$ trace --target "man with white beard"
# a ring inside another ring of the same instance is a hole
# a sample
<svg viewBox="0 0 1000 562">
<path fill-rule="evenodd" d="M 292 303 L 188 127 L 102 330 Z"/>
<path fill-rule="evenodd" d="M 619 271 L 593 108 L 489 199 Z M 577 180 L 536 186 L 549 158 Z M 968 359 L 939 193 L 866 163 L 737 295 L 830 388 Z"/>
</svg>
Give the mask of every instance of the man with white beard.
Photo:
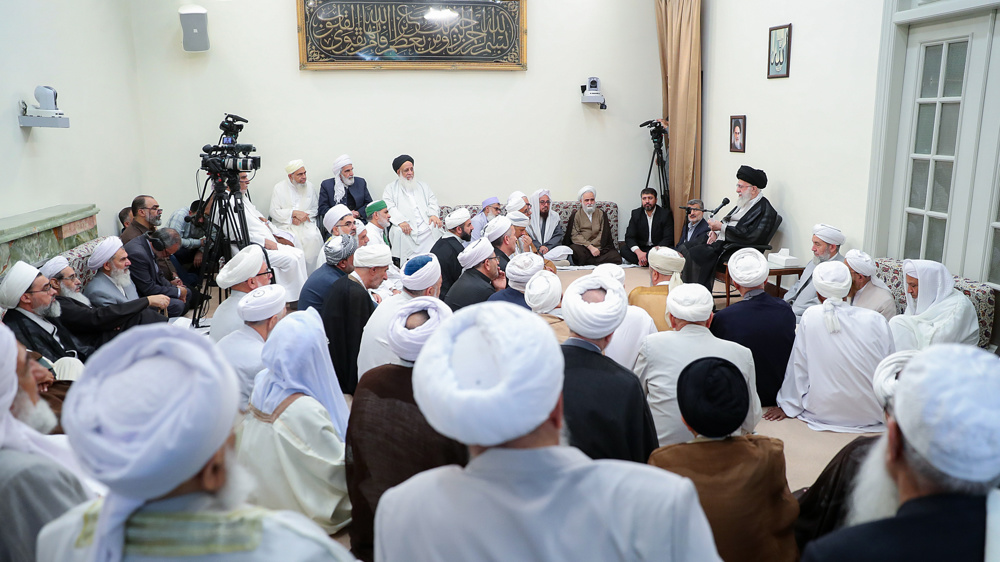
<svg viewBox="0 0 1000 562">
<path fill-rule="evenodd" d="M 616 248 L 617 242 L 612 237 L 610 222 L 603 210 L 596 208 L 596 189 L 591 186 L 585 186 L 577 192 L 581 207 L 570 216 L 568 227 L 574 264 L 578 266 L 593 265 L 604 263 L 621 264 L 621 256 Z"/>
<path fill-rule="evenodd" d="M 903 315 L 897 315 L 890 320 L 889 324 L 897 350 L 907 349 L 922 350 L 935 343 L 961 343 L 975 345 L 979 342 L 979 321 L 975 308 L 965 294 L 954 287 L 954 278 L 943 264 L 928 260 L 905 260 L 903 264 L 906 286 L 906 296 L 907 306 Z"/>
<path fill-rule="evenodd" d="M 886 432 L 871 450 L 859 476 L 857 492 L 881 500 L 885 511 L 868 514 L 879 519 L 838 530 L 809 544 L 803 554 L 802 561 L 849 560 L 855 561 L 930 560 L 969 561 L 996 560 L 1000 553 L 1000 425 L 1000 358 L 975 346 L 948 344 L 932 347 L 914 356 L 899 374 L 886 414 Z M 859 505 L 852 499 L 855 514 Z M 861 522 L 855 515 L 851 522 Z"/>
<path fill-rule="evenodd" d="M 832 260 L 844 263 L 845 257 L 839 253 L 839 249 L 846 239 L 845 235 L 838 228 L 824 224 L 817 224 L 813 226 L 812 247 L 813 258 L 805 267 L 797 282 L 784 294 L 784 300 L 790 304 L 798 323 L 806 309 L 820 302 L 815 285 L 812 281 L 812 274 L 817 265 Z"/>
<path fill-rule="evenodd" d="M 387 204 L 382 199 L 371 203 L 364 209 L 369 219 L 364 229 L 367 233 L 368 243 L 389 245 L 390 242 L 387 231 L 391 223 Z"/>
<path fill-rule="evenodd" d="M 398 228 L 390 230 L 390 244 L 394 260 L 402 267 L 410 256 L 429 252 L 441 234 L 442 221 L 438 216 L 440 211 L 435 194 L 426 183 L 414 179 L 414 159 L 408 155 L 401 155 L 393 160 L 392 166 L 398 177 L 386 186 L 382 197 L 388 208 L 391 223 Z"/>
<path fill-rule="evenodd" d="M 366 180 L 360 176 L 356 176 L 352 159 L 346 154 L 342 154 L 333 162 L 333 177 L 321 182 L 318 201 L 318 216 L 323 217 L 329 209 L 338 204 L 343 204 L 352 212 L 352 216 L 363 223 L 369 221 L 365 212 L 367 206 L 372 202 L 372 198 L 368 190 Z M 327 229 L 323 236 L 327 236 L 332 233 Z"/>
<path fill-rule="evenodd" d="M 472 241 L 478 240 L 483 234 L 483 230 L 488 222 L 501 214 L 501 205 L 498 198 L 494 196 L 488 198 L 482 202 L 480 212 L 471 218 L 473 230 L 471 236 Z"/>
<path fill-rule="evenodd" d="M 269 210 L 269 216 L 277 228 L 287 231 L 295 236 L 294 245 L 303 251 L 307 264 L 314 263 L 324 241 L 315 220 L 318 215 L 318 191 L 312 183 L 308 181 L 303 160 L 293 160 L 286 165 L 285 170 L 288 178 L 277 183 L 273 189 Z"/>
<path fill-rule="evenodd" d="M 234 459 L 232 424 L 237 413 L 238 397 L 236 376 L 209 340 L 192 332 L 168 325 L 138 327 L 109 343 L 92 358 L 64 404 L 63 423 L 69 443 L 83 467 L 109 488 L 105 498 L 79 505 L 45 527 L 38 537 L 38 561 L 108 561 L 162 559 L 208 560 L 350 560 L 348 553 L 312 522 L 298 514 L 247 506 L 243 500 L 256 486 Z"/>
<path fill-rule="evenodd" d="M 96 272 L 92 279 L 83 290 L 83 295 L 89 299 L 92 306 L 105 306 L 115 304 L 125 304 L 140 298 L 131 279 L 129 268 L 131 263 L 120 239 L 114 236 L 110 236 L 101 241 L 95 248 L 87 263 L 89 269 Z M 167 308 L 160 296 L 151 296 L 149 302 L 163 314 Z M 169 305 L 169 296 L 165 300 Z"/>
</svg>

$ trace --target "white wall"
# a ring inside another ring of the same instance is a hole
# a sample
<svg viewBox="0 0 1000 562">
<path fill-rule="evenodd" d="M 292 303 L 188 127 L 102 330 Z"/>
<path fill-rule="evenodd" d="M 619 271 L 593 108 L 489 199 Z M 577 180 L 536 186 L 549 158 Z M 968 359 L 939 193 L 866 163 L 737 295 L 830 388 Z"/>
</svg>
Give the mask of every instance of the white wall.
<svg viewBox="0 0 1000 562">
<path fill-rule="evenodd" d="M 735 199 L 735 172 L 742 163 L 765 170 L 769 181 L 765 193 L 784 221 L 772 245 L 787 247 L 804 261 L 811 258 L 811 226 L 822 221 L 842 229 L 847 237 L 845 249 L 860 247 L 863 242 L 871 151 L 882 3 L 870 0 L 846 0 L 832 4 L 786 0 L 705 0 L 703 14 L 704 96 L 704 167 L 703 194 L 707 206 L 714 207 L 726 196 Z M 792 23 L 790 78 L 766 79 L 768 27 Z M 728 152 L 729 116 L 746 114 L 746 153 Z"/>
</svg>

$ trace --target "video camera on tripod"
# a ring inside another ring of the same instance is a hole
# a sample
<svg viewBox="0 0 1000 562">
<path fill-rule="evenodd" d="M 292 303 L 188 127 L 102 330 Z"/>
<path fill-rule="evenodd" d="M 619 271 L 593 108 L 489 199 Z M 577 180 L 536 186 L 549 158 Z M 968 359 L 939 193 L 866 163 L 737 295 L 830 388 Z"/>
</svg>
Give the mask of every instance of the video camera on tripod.
<svg viewBox="0 0 1000 562">
<path fill-rule="evenodd" d="M 201 162 L 201 169 L 207 172 L 213 180 L 213 175 L 237 178 L 237 190 L 238 188 L 238 173 L 242 171 L 250 171 L 260 169 L 260 156 L 249 156 L 250 152 L 255 152 L 256 148 L 251 144 L 237 144 L 238 135 L 242 131 L 247 120 L 235 114 L 227 114 L 219 127 L 223 132 L 217 145 L 206 145 L 202 147 Z"/>
</svg>

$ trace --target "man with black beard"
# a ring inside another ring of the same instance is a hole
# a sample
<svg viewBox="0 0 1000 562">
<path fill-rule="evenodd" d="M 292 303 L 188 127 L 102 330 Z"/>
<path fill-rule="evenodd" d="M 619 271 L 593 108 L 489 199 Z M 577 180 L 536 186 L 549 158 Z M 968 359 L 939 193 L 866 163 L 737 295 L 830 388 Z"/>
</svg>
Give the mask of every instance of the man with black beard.
<svg viewBox="0 0 1000 562">
<path fill-rule="evenodd" d="M 658 205 L 656 191 L 651 188 L 644 188 L 641 192 L 641 207 L 633 210 L 631 214 L 625 235 L 625 244 L 622 248 L 622 257 L 630 263 L 639 265 L 644 267 L 648 265 L 647 254 L 653 246 L 673 247 L 673 223 L 672 214 Z"/>
<path fill-rule="evenodd" d="M 464 208 L 460 208 L 447 215 L 445 222 L 446 233 L 434 245 L 430 252 L 436 255 L 441 266 L 442 284 L 439 298 L 443 301 L 450 288 L 461 275 L 463 270 L 458 257 L 472 239 L 473 225 L 469 211 Z"/>
<path fill-rule="evenodd" d="M 161 223 L 163 211 L 153 197 L 146 195 L 139 195 L 133 199 L 131 207 L 132 215 L 131 223 L 122 231 L 121 238 L 123 244 L 127 243 L 136 237 L 155 230 Z"/>
</svg>

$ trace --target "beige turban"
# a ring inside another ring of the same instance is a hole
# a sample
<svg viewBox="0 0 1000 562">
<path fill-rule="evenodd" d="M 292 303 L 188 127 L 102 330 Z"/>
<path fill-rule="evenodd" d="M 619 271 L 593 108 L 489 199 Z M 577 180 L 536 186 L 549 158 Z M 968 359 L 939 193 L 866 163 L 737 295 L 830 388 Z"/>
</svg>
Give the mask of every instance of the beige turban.
<svg viewBox="0 0 1000 562">
<path fill-rule="evenodd" d="M 471 219 L 471 215 L 468 209 L 463 207 L 449 213 L 445 220 L 445 226 L 446 230 L 451 230 L 462 225 L 467 221 Z"/>
<path fill-rule="evenodd" d="M 63 255 L 58 255 L 47 261 L 40 270 L 41 274 L 50 279 L 61 272 L 65 268 L 69 267 L 69 262 Z"/>
<path fill-rule="evenodd" d="M 739 285 L 746 288 L 753 288 L 758 287 L 766 283 L 769 273 L 769 265 L 765 256 L 757 250 L 752 248 L 743 248 L 732 254 L 728 261 L 729 276 Z"/>
<path fill-rule="evenodd" d="M 258 275 L 262 266 L 265 262 L 263 250 L 258 245 L 250 244 L 241 250 L 227 262 L 216 276 L 217 285 L 224 290 L 244 282 Z"/>
<path fill-rule="evenodd" d="M 0 307 L 10 310 L 17 307 L 21 296 L 28 290 L 36 278 L 40 275 L 40 271 L 34 267 L 22 261 L 17 261 L 7 272 L 0 284 Z"/>
<path fill-rule="evenodd" d="M 620 265 L 611 263 L 604 263 L 596 266 L 592 273 L 596 275 L 606 275 L 616 280 L 624 286 L 625 280 L 625 271 Z"/>
<path fill-rule="evenodd" d="M 444 321 L 451 317 L 453 313 L 449 306 L 436 297 L 422 296 L 413 299 L 404 304 L 389 323 L 387 338 L 389 349 L 399 357 L 406 361 L 414 362 L 428 339 Z M 430 317 L 424 324 L 412 329 L 406 328 L 406 323 L 410 315 L 421 311 L 426 311 Z"/>
<path fill-rule="evenodd" d="M 536 254 L 532 253 L 521 253 L 512 257 L 506 267 L 505 272 L 509 286 L 514 289 L 523 292 L 529 279 L 536 273 L 544 268 L 544 260 Z"/>
<path fill-rule="evenodd" d="M 524 200 L 525 194 L 519 191 L 514 191 L 508 198 L 505 208 L 508 215 L 513 212 L 522 209 L 526 204 Z"/>
<path fill-rule="evenodd" d="M 889 290 L 887 285 L 876 275 L 877 269 L 875 261 L 866 253 L 856 249 L 852 249 L 845 254 L 845 261 L 853 271 L 863 276 L 870 277 L 870 282 L 874 285 Z"/>
<path fill-rule="evenodd" d="M 289 162 L 285 167 L 286 174 L 291 174 L 304 167 L 304 161 L 300 159 L 296 159 Z"/>
<path fill-rule="evenodd" d="M 413 291 L 422 291 L 432 286 L 442 279 L 440 262 L 435 254 L 432 253 L 413 255 L 407 262 L 403 270 L 403 278 L 402 283 L 404 288 Z"/>
<path fill-rule="evenodd" d="M 848 268 L 844 263 L 834 260 L 830 260 L 816 266 L 812 275 L 813 284 L 818 294 L 826 299 L 823 304 L 825 324 L 829 333 L 836 333 L 840 331 L 841 326 L 835 309 L 844 304 L 844 299 L 850 291 L 853 281 Z"/>
<path fill-rule="evenodd" d="M 533 312 L 546 315 L 559 306 L 562 296 L 562 286 L 559 277 L 554 273 L 543 269 L 532 276 L 526 284 L 524 292 L 526 302 Z"/>
<path fill-rule="evenodd" d="M 685 259 L 681 254 L 674 250 L 666 247 L 654 247 L 647 253 L 647 259 L 651 268 L 664 275 L 672 275 L 668 285 L 669 290 L 671 291 L 683 284 L 681 273 L 685 264 Z"/>
<path fill-rule="evenodd" d="M 510 219 L 505 216 L 497 216 L 489 221 L 485 227 L 483 237 L 492 242 L 504 235 L 507 234 L 513 225 Z"/>
<path fill-rule="evenodd" d="M 820 223 L 813 226 L 813 234 L 828 244 L 831 244 L 839 246 L 845 242 L 846 238 L 840 229 L 830 225 Z"/>
<path fill-rule="evenodd" d="M 578 192 L 578 200 L 582 200 L 585 193 L 589 192 L 593 194 L 596 201 L 596 189 L 592 186 L 587 185 L 581 188 Z"/>
<path fill-rule="evenodd" d="M 324 216 L 323 219 L 323 225 L 327 231 L 332 233 L 336 224 L 344 217 L 352 214 L 351 210 L 344 204 L 337 204 L 330 208 Z"/>
<path fill-rule="evenodd" d="M 695 283 L 689 283 L 670 290 L 667 297 L 667 307 L 669 314 L 678 319 L 690 322 L 704 322 L 710 318 L 714 304 L 714 300 L 709 290 L 701 284 Z"/>
<path fill-rule="evenodd" d="M 281 312 L 286 307 L 286 291 L 281 285 L 273 284 L 260 287 L 255 289 L 241 298 L 238 304 L 238 313 L 244 322 L 255 322 L 269 319 Z"/>
<path fill-rule="evenodd" d="M 458 261 L 464 270 L 475 267 L 494 254 L 494 248 L 487 238 L 483 237 L 468 245 L 458 256 Z"/>
<path fill-rule="evenodd" d="M 122 241 L 116 236 L 111 236 L 104 239 L 94 250 L 89 259 L 87 264 L 88 268 L 95 271 L 101 268 L 108 260 L 112 258 L 123 245 Z"/>
<path fill-rule="evenodd" d="M 354 264 L 355 268 L 363 268 L 386 267 L 392 264 L 392 257 L 390 248 L 384 244 L 371 244 L 358 248 L 354 253 Z"/>
<path fill-rule="evenodd" d="M 624 320 L 628 307 L 627 295 L 621 283 L 604 275 L 590 274 L 577 279 L 568 286 L 563 296 L 562 307 L 564 319 L 571 331 L 584 337 L 594 339 L 600 339 L 614 332 Z M 604 301 L 595 303 L 585 302 L 582 297 L 585 292 L 601 288 L 606 292 Z"/>
<path fill-rule="evenodd" d="M 506 216 L 511 222 L 513 226 L 527 228 L 530 224 L 530 220 L 528 216 L 518 211 L 507 212 L 509 213 Z"/>
<path fill-rule="evenodd" d="M 462 308 L 442 324 L 426 342 L 415 364 L 412 378 L 414 399 L 430 426 L 443 435 L 469 445 L 494 446 L 528 434 L 548 419 L 562 392 L 564 372 L 564 360 L 553 331 L 544 320 L 520 306 L 502 302 L 488 302 Z M 501 335 L 498 326 L 505 327 Z"/>
</svg>

